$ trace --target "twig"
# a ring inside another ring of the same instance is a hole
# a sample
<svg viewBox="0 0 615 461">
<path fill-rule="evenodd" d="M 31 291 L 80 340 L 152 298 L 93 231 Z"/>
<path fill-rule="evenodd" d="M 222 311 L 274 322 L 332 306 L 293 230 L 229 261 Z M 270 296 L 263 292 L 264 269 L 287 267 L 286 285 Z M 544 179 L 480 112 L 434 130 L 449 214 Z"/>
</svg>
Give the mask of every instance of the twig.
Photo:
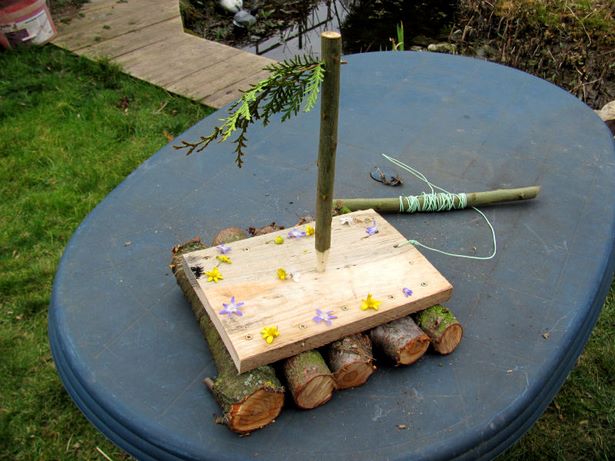
<svg viewBox="0 0 615 461">
<path fill-rule="evenodd" d="M 158 114 L 162 112 L 166 107 L 168 104 L 168 99 L 167 101 L 163 101 L 163 102 L 160 107 L 156 110 L 155 109 L 154 114 Z"/>
<path fill-rule="evenodd" d="M 270 76 L 254 85 L 248 91 L 244 92 L 242 97 L 231 105 L 228 111 L 228 117 L 222 120 L 222 125 L 214 127 L 209 135 L 200 137 L 199 141 L 193 142 L 183 140 L 174 148 L 186 150 L 187 155 L 203 151 L 212 141 L 224 142 L 238 130 L 238 135 L 234 140 L 236 157 L 235 161 L 240 168 L 243 162 L 244 149 L 247 144 L 246 130 L 252 124 L 259 120 L 266 126 L 272 116 L 278 113 L 282 114 L 282 122 L 297 114 L 302 109 L 307 112 L 315 106 L 325 72 L 324 63 L 309 56 L 299 56 L 292 59 L 269 65 L 264 70 L 270 71 Z"/>
<path fill-rule="evenodd" d="M 113 461 L 111 457 L 110 457 L 101 449 L 97 446 L 96 445 L 96 450 L 106 459 L 109 461 Z"/>
<path fill-rule="evenodd" d="M 592 42 L 591 37 L 586 28 L 584 24 L 570 7 L 570 6 L 566 4 L 566 8 L 569 10 L 572 15 L 580 24 L 589 40 L 588 47 L 591 46 Z"/>
</svg>

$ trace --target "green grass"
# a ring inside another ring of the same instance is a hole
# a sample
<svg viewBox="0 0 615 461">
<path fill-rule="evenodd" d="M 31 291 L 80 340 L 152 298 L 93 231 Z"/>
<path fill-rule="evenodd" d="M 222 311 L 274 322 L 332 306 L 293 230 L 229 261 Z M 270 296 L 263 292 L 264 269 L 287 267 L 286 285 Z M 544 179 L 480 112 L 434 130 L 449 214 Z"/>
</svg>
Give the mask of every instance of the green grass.
<svg viewBox="0 0 615 461">
<path fill-rule="evenodd" d="M 87 422 L 66 394 L 56 374 L 47 341 L 47 311 L 53 276 L 60 256 L 71 234 L 91 209 L 116 185 L 139 164 L 167 142 L 165 132 L 176 135 L 210 112 L 201 106 L 120 74 L 116 68 L 83 60 L 50 46 L 0 54 L 0 430 L 0 460 L 102 460 L 101 450 L 115 461 L 128 458 Z M 615 295 L 612 287 L 598 324 L 577 366 L 550 407 L 525 437 L 501 458 L 508 460 L 579 460 L 584 459 L 607 460 L 615 457 L 615 360 Z"/>
<path fill-rule="evenodd" d="M 97 447 L 116 460 L 125 457 L 84 419 L 65 392 L 56 374 L 47 341 L 47 313 L 53 276 L 64 246 L 77 226 L 97 203 L 138 165 L 168 142 L 167 135 L 177 135 L 212 111 L 200 105 L 171 95 L 163 90 L 125 76 L 115 67 L 78 58 L 51 46 L 0 53 L 0 389 L 0 460 L 69 460 L 102 459 Z"/>
<path fill-rule="evenodd" d="M 564 385 L 544 414 L 524 437 L 499 459 L 506 460 L 607 460 L 615 458 L 615 282 L 613 282 L 597 324 L 585 349 Z"/>
</svg>

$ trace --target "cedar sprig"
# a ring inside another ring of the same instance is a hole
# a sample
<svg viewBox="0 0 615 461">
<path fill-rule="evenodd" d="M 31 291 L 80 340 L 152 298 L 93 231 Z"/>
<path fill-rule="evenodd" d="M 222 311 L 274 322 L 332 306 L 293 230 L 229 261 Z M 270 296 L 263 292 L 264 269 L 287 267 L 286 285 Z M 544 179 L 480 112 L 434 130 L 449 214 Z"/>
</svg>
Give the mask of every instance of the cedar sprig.
<svg viewBox="0 0 615 461">
<path fill-rule="evenodd" d="M 291 59 L 269 65 L 264 69 L 270 72 L 270 76 L 254 85 L 228 108 L 229 116 L 222 120 L 223 124 L 215 127 L 208 136 L 201 136 L 197 142 L 190 142 L 182 140 L 180 145 L 173 146 L 177 149 L 185 149 L 187 155 L 204 150 L 211 142 L 216 141 L 220 143 L 229 139 L 238 130 L 238 135 L 233 141 L 236 146 L 234 150 L 236 157 L 235 162 L 241 168 L 247 144 L 246 132 L 249 125 L 259 120 L 266 126 L 274 114 L 281 113 L 283 122 L 298 114 L 302 106 L 304 111 L 308 112 L 315 106 L 324 76 L 324 63 L 310 56 L 299 56 Z"/>
</svg>

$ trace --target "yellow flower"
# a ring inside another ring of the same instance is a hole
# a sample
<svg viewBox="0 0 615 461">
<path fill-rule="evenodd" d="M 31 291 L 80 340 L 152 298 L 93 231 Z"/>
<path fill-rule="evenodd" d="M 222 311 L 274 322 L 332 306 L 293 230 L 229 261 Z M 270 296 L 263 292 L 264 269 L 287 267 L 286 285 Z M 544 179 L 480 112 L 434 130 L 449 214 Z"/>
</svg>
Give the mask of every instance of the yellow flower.
<svg viewBox="0 0 615 461">
<path fill-rule="evenodd" d="M 314 227 L 313 227 L 310 225 L 306 225 L 305 231 L 307 236 L 309 236 L 314 235 L 315 231 Z"/>
<path fill-rule="evenodd" d="M 219 261 L 223 263 L 232 264 L 231 258 L 225 255 L 217 255 L 216 257 Z"/>
<path fill-rule="evenodd" d="M 278 270 L 277 268 L 277 277 L 281 280 L 285 280 L 288 278 L 288 274 L 287 273 L 283 268 L 279 268 Z"/>
<path fill-rule="evenodd" d="M 261 331 L 261 335 L 263 339 L 268 343 L 266 344 L 271 344 L 275 338 L 279 336 L 280 334 L 277 326 L 266 326 L 268 327 L 264 327 Z"/>
<path fill-rule="evenodd" d="M 280 245 L 284 243 L 284 238 L 282 236 L 278 236 L 274 238 L 274 243 Z"/>
<path fill-rule="evenodd" d="M 361 310 L 365 310 L 370 309 L 378 310 L 379 306 L 381 303 L 381 301 L 375 300 L 372 296 L 371 294 L 368 294 L 367 298 L 363 300 L 362 299 Z"/>
<path fill-rule="evenodd" d="M 211 270 L 206 272 L 205 274 L 208 278 L 207 281 L 210 282 L 214 281 L 213 282 L 217 283 L 218 281 L 223 279 L 223 277 L 218 268 L 219 267 L 215 267 Z"/>
</svg>

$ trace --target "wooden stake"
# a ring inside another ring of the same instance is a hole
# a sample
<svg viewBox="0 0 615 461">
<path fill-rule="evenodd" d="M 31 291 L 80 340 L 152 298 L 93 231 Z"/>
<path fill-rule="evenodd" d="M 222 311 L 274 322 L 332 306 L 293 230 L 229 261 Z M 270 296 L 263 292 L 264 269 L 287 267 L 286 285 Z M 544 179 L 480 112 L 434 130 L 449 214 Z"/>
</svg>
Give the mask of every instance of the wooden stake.
<svg viewBox="0 0 615 461">
<path fill-rule="evenodd" d="M 321 92 L 320 133 L 318 159 L 318 174 L 316 204 L 316 223 L 315 246 L 317 261 L 317 269 L 320 273 L 325 271 L 329 249 L 331 244 L 331 222 L 337 140 L 340 82 L 341 36 L 338 32 L 325 31 L 321 35 L 321 49 L 322 59 L 325 64 L 325 72 Z"/>
<path fill-rule="evenodd" d="M 467 194 L 467 207 L 490 205 L 498 203 L 532 199 L 538 196 L 540 189 L 539 185 L 519 188 L 509 189 L 503 189 L 481 192 L 472 192 Z M 353 211 L 372 209 L 380 213 L 396 213 L 400 212 L 400 196 L 392 198 L 365 198 L 343 199 L 345 198 L 334 199 L 334 208 L 339 209 L 346 208 Z M 423 197 L 419 195 L 417 198 L 420 204 L 423 205 Z M 457 206 L 459 202 L 458 198 L 454 198 L 454 204 Z M 404 207 L 407 207 L 407 203 L 404 198 Z"/>
</svg>

